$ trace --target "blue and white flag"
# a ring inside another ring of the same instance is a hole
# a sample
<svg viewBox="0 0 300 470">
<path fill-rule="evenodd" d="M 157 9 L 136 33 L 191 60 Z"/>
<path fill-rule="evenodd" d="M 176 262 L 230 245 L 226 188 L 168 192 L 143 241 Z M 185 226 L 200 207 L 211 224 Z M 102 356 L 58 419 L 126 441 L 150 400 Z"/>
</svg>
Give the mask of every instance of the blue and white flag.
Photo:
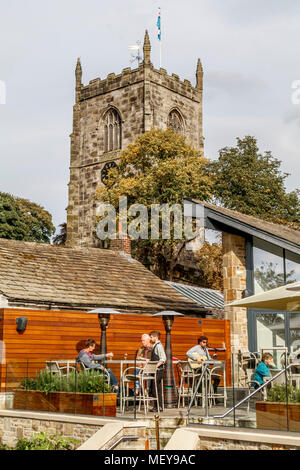
<svg viewBox="0 0 300 470">
<path fill-rule="evenodd" d="M 161 42 L 161 10 L 159 7 L 158 18 L 157 22 L 158 34 L 158 38 Z"/>
</svg>

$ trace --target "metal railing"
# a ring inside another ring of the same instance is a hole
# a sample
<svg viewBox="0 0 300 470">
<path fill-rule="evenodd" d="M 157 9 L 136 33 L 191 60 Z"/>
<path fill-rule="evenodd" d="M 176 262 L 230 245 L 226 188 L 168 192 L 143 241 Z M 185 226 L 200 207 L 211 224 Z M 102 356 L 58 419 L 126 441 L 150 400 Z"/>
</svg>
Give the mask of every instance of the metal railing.
<svg viewBox="0 0 300 470">
<path fill-rule="evenodd" d="M 222 415 L 215 415 L 214 418 L 219 418 L 221 419 L 227 417 L 230 413 L 234 411 L 243 404 L 247 402 L 249 400 L 257 393 L 264 389 L 269 384 L 275 380 L 280 376 L 283 374 L 287 374 L 287 372 L 290 368 L 300 366 L 300 363 L 292 363 L 294 364 L 289 364 L 288 366 L 281 370 L 269 380 L 267 381 L 252 392 L 246 397 L 236 404 Z M 286 379 L 286 383 L 287 385 L 287 381 Z"/>
<path fill-rule="evenodd" d="M 137 436 L 131 436 L 127 435 L 129 436 L 123 436 L 121 437 L 114 443 L 109 447 L 108 448 L 107 450 L 112 450 L 116 448 L 119 444 L 125 441 L 136 441 L 140 438 Z"/>
</svg>

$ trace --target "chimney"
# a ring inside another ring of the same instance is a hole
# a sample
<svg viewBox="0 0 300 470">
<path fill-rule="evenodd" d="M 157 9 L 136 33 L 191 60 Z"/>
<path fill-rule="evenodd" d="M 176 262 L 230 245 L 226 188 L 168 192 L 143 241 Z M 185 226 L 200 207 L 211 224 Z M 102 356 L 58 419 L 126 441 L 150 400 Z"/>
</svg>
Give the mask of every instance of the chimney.
<svg viewBox="0 0 300 470">
<path fill-rule="evenodd" d="M 129 236 L 125 233 L 123 233 L 121 224 L 119 221 L 118 226 L 118 231 L 112 239 L 111 238 L 110 244 L 110 248 L 111 250 L 125 253 L 127 255 L 131 255 L 131 241 Z"/>
</svg>

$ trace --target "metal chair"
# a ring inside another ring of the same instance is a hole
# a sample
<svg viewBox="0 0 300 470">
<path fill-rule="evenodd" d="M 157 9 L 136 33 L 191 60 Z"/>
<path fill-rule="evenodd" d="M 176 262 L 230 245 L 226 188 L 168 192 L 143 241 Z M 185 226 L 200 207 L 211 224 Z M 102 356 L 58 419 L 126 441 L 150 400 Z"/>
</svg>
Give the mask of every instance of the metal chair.
<svg viewBox="0 0 300 470">
<path fill-rule="evenodd" d="M 84 373 L 91 373 L 91 371 L 96 371 L 101 374 L 104 378 L 105 382 L 110 386 L 110 376 L 107 370 L 93 369 L 87 367 L 83 362 L 76 360 L 76 371 L 79 373 L 83 372 Z"/>
<path fill-rule="evenodd" d="M 58 362 L 56 361 L 46 361 L 46 369 L 52 374 L 57 374 L 60 376 L 64 375 L 68 375 L 71 370 L 75 370 L 75 367 L 69 365 L 69 364 L 65 366 L 60 366 Z"/>
<path fill-rule="evenodd" d="M 221 399 L 224 403 L 224 407 L 226 407 L 227 400 L 226 379 L 226 368 L 225 364 L 219 364 L 208 369 L 208 394 L 209 406 L 216 405 L 216 399 Z M 223 389 L 219 389 L 219 391 L 214 392 L 213 382 L 214 378 L 220 379 L 223 378 Z"/>
<path fill-rule="evenodd" d="M 258 381 L 254 380 L 255 373 L 254 371 L 251 375 L 250 379 L 247 383 L 249 391 L 249 396 L 252 392 L 255 387 L 256 384 L 259 387 L 261 385 Z M 266 387 L 259 392 L 258 392 L 260 395 L 262 400 L 265 401 L 266 401 L 267 397 L 267 392 Z M 250 398 L 247 403 L 247 410 L 249 413 L 250 407 Z M 265 377 L 264 380 L 265 383 L 271 377 L 269 377 Z"/>
<path fill-rule="evenodd" d="M 148 361 L 143 368 L 140 375 L 141 385 L 141 402 L 143 405 L 145 414 L 149 413 L 149 402 L 152 402 L 157 405 L 158 413 L 160 408 L 159 401 L 157 383 L 157 362 Z M 149 396 L 148 392 L 151 381 L 154 381 L 155 397 Z M 163 379 L 161 384 L 162 390 L 162 407 L 164 410 L 164 406 Z"/>
<path fill-rule="evenodd" d="M 180 383 L 178 393 L 178 408 L 180 407 L 180 403 L 182 399 L 182 406 L 185 407 L 185 400 L 192 397 L 197 383 L 197 379 L 200 377 L 200 373 L 196 370 L 192 369 L 188 361 L 182 361 L 179 363 L 180 377 Z M 197 394 L 197 398 L 199 398 L 199 394 Z M 202 393 L 201 396 L 202 398 Z"/>
<path fill-rule="evenodd" d="M 135 389 L 138 383 L 139 390 L 143 389 L 142 388 L 142 373 L 141 369 L 138 369 L 133 366 L 126 368 L 123 372 L 121 379 L 121 398 L 120 403 L 121 413 L 125 412 L 126 404 L 131 401 L 139 403 L 139 410 L 141 407 L 141 403 L 142 397 L 140 393 L 137 394 Z M 133 384 L 133 395 L 130 394 L 131 389 L 130 385 Z"/>
<path fill-rule="evenodd" d="M 248 381 L 249 383 L 249 378 L 256 369 L 262 353 L 258 352 L 240 351 L 238 358 L 238 382 L 241 387 L 247 387 Z"/>
</svg>

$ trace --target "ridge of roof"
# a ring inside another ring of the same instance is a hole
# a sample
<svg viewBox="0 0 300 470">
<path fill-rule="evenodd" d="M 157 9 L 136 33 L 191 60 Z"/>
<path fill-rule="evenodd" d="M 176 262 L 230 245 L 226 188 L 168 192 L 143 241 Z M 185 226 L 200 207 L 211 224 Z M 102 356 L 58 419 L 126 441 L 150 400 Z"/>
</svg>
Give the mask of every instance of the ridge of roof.
<svg viewBox="0 0 300 470">
<path fill-rule="evenodd" d="M 187 197 L 185 199 L 194 203 L 199 204 L 209 209 L 217 212 L 223 215 L 230 217 L 234 219 L 263 231 L 280 238 L 285 239 L 295 244 L 300 246 L 300 230 L 296 230 L 282 224 L 277 224 L 251 215 L 245 214 L 235 210 L 223 207 L 210 203 L 193 199 Z"/>
</svg>

